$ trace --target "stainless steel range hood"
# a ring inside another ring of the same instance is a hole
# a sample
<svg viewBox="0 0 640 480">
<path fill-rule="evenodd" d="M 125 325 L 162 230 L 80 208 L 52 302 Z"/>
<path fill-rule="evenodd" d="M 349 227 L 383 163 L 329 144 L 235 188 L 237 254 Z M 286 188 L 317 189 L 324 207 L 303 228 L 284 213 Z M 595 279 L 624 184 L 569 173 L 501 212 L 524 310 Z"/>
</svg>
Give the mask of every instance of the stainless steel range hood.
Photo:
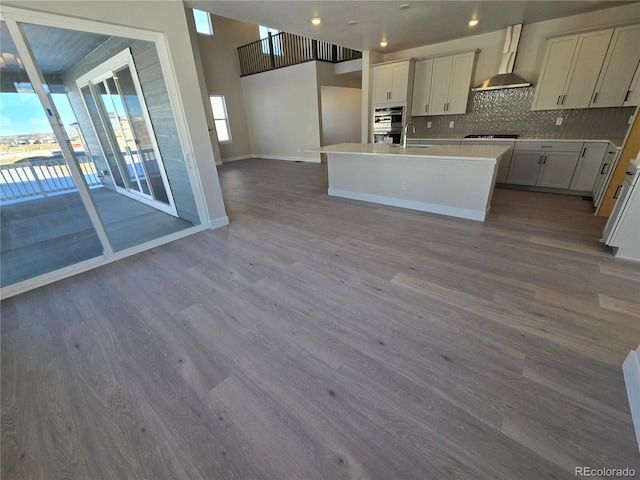
<svg viewBox="0 0 640 480">
<path fill-rule="evenodd" d="M 479 91 L 501 89 L 523 87 L 527 87 L 532 84 L 512 72 L 514 67 L 521 31 L 522 29 L 522 24 L 516 24 L 508 27 L 500 66 L 498 74 L 493 76 L 481 84 L 472 89 L 475 91 Z"/>
</svg>

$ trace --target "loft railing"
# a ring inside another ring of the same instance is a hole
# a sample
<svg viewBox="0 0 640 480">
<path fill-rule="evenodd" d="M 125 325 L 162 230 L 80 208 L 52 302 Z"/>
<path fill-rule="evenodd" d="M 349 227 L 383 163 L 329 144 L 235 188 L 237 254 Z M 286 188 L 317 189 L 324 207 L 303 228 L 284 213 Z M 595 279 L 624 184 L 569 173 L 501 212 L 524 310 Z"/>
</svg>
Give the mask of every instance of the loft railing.
<svg viewBox="0 0 640 480">
<path fill-rule="evenodd" d="M 241 70 L 241 76 L 246 76 L 288 66 L 315 60 L 336 63 L 361 58 L 361 52 L 329 43 L 285 32 L 281 32 L 272 36 L 270 32 L 267 38 L 256 41 L 238 48 L 238 52 Z"/>
</svg>

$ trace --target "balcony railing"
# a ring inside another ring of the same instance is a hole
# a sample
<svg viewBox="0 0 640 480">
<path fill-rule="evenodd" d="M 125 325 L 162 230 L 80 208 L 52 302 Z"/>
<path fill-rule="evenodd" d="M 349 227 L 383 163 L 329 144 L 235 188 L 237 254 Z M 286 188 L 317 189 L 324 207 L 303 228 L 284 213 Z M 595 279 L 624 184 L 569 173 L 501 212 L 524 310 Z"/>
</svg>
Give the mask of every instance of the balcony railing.
<svg viewBox="0 0 640 480">
<path fill-rule="evenodd" d="M 245 76 L 306 62 L 316 60 L 334 63 L 362 58 L 361 52 L 329 43 L 285 32 L 281 32 L 275 35 L 269 34 L 268 38 L 262 39 L 240 47 L 238 49 L 241 71 L 241 76 Z"/>
<path fill-rule="evenodd" d="M 30 198 L 41 198 L 65 192 L 75 191 L 77 188 L 63 158 L 53 157 L 49 159 L 31 160 L 18 163 L 0 166 L 0 203 L 22 200 Z M 89 187 L 95 187 L 103 184 L 93 160 L 90 156 L 77 156 L 79 166 Z"/>
</svg>

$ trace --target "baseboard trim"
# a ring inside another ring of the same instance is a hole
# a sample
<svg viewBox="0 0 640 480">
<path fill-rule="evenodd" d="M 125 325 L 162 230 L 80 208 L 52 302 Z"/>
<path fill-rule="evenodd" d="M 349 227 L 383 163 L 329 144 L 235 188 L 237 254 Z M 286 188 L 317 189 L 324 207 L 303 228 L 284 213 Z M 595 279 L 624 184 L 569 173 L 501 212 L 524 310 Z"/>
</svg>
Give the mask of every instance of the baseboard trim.
<svg viewBox="0 0 640 480">
<path fill-rule="evenodd" d="M 222 162 L 223 164 L 225 163 L 242 160 L 248 159 L 252 158 L 252 155 L 250 154 L 246 155 L 243 155 L 230 157 L 226 158 L 222 158 Z"/>
<path fill-rule="evenodd" d="M 640 450 L 640 345 L 637 350 L 632 350 L 627 357 L 622 365 L 624 378 L 632 417 L 633 426 L 634 425 L 639 452 Z"/>
<path fill-rule="evenodd" d="M 302 157 L 292 156 L 270 155 L 257 154 L 253 154 L 251 158 L 256 158 L 273 160 L 296 161 L 306 162 L 313 163 L 321 163 L 320 157 L 316 158 Z"/>
<path fill-rule="evenodd" d="M 216 219 L 209 220 L 208 225 L 209 229 L 216 229 L 225 226 L 229 224 L 229 221 L 228 216 L 224 216 Z"/>
<path fill-rule="evenodd" d="M 490 207 L 484 211 L 478 211 L 415 201 L 362 193 L 329 188 L 328 195 L 381 204 L 432 213 L 451 216 L 479 221 L 484 221 L 489 212 Z"/>
</svg>

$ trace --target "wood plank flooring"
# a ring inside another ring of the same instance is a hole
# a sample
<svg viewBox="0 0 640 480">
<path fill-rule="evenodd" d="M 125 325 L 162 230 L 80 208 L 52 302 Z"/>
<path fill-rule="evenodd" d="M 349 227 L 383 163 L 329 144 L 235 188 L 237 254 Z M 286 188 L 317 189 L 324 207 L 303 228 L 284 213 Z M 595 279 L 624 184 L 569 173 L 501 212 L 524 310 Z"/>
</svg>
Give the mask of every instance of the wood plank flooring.
<svg viewBox="0 0 640 480">
<path fill-rule="evenodd" d="M 225 164 L 219 170 L 231 226 L 201 233 L 2 302 L 2 479 L 11 479 L 489 479 L 571 479 L 576 466 L 640 469 L 640 461 L 620 366 L 626 355 L 640 343 L 640 265 L 615 259 L 599 240 L 606 219 L 592 216 L 592 203 L 579 197 L 497 189 L 488 220 L 483 223 L 328 197 L 325 165 L 255 159 Z"/>
</svg>

